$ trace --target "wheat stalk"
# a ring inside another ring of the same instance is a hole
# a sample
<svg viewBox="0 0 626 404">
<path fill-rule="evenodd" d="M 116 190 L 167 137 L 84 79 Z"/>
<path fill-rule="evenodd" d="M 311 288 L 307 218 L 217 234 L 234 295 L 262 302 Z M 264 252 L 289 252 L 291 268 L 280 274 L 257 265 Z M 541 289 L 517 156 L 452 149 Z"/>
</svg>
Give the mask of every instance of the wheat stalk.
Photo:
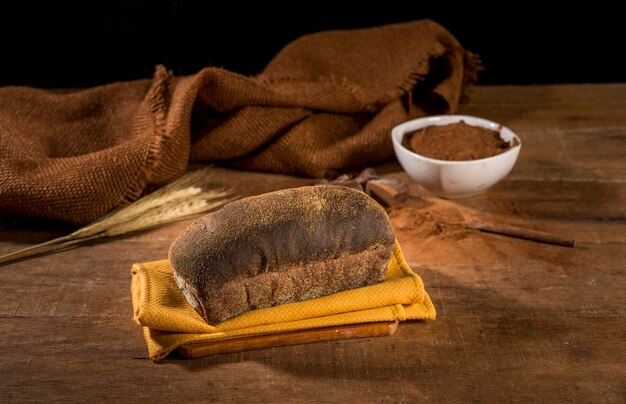
<svg viewBox="0 0 626 404">
<path fill-rule="evenodd" d="M 236 198 L 230 190 L 221 189 L 208 189 L 214 179 L 211 166 L 185 174 L 179 179 L 147 195 L 128 205 L 109 214 L 86 226 L 81 228 L 70 234 L 8 254 L 0 256 L 0 265 L 5 265 L 18 260 L 62 250 L 81 243 L 98 238 L 120 236 L 128 233 L 147 229 L 188 218 L 219 207 Z"/>
</svg>

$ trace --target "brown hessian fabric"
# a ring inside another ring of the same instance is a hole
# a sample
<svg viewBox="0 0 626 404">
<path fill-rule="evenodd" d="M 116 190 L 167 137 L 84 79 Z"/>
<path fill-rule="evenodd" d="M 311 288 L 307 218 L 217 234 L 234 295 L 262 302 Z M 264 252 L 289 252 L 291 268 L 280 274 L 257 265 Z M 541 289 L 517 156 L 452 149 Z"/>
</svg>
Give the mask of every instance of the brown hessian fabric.
<svg viewBox="0 0 626 404">
<path fill-rule="evenodd" d="M 185 171 L 189 161 L 223 161 L 240 168 L 319 177 L 331 175 L 339 170 L 381 160 L 391 156 L 390 129 L 403 120 L 432 113 L 450 113 L 456 110 L 466 84 L 474 80 L 478 64 L 474 56 L 464 50 L 450 33 L 433 21 L 425 20 L 366 29 L 324 32 L 305 36 L 291 43 L 279 52 L 259 76 L 248 77 L 218 68 L 207 68 L 192 76 L 174 77 L 162 66 L 158 66 L 153 79 L 116 83 L 79 91 L 60 93 L 24 87 L 0 87 L 0 214 L 62 220 L 77 224 L 85 224 L 138 197 L 149 187 L 163 185 L 175 179 Z"/>
</svg>

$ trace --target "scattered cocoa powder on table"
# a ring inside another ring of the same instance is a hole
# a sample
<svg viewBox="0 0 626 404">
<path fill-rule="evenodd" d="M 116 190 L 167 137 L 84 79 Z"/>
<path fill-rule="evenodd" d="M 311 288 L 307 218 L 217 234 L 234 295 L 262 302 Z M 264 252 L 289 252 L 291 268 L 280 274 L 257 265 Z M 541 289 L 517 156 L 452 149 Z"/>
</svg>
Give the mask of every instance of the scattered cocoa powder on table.
<svg viewBox="0 0 626 404">
<path fill-rule="evenodd" d="M 429 126 L 414 132 L 408 133 L 403 137 L 402 145 L 408 149 L 423 156 L 435 159 L 453 161 L 463 161 L 480 159 L 490 157 L 501 153 L 516 145 L 501 139 L 498 131 L 466 124 L 462 119 L 460 122 L 441 126 Z"/>
<path fill-rule="evenodd" d="M 533 267 L 534 260 L 548 261 L 559 267 L 571 263 L 572 255 L 570 250 L 549 245 L 467 229 L 453 224 L 464 221 L 468 216 L 474 216 L 484 222 L 527 227 L 529 223 L 528 218 L 520 217 L 503 206 L 501 201 L 493 201 L 491 208 L 497 208 L 498 213 L 472 209 L 437 198 L 422 197 L 422 190 L 417 186 L 411 186 L 411 192 L 407 200 L 388 210 L 389 215 L 396 237 L 403 249 L 405 257 L 414 270 L 424 277 L 425 282 L 439 282 L 448 277 L 458 283 L 460 289 L 476 283 L 477 279 L 484 279 L 479 271 L 490 266 L 493 270 L 516 262 L 520 267 L 519 276 L 510 281 L 525 282 L 526 270 Z M 543 223 L 544 228 L 549 224 Z M 530 220 L 536 224 L 540 222 Z"/>
</svg>

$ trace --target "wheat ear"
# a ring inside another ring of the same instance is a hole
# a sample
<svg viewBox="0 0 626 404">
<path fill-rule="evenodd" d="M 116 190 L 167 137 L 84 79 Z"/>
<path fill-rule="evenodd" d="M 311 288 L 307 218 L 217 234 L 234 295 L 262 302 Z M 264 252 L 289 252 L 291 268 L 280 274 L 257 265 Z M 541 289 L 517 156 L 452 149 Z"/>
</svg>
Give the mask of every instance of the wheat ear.
<svg viewBox="0 0 626 404">
<path fill-rule="evenodd" d="M 156 227 L 165 224 L 185 219 L 219 207 L 236 198 L 231 191 L 223 188 L 211 189 L 215 177 L 211 167 L 206 167 L 186 174 L 177 180 L 145 196 L 130 204 L 107 215 L 88 225 L 77 230 L 71 234 L 0 256 L 0 265 L 5 265 L 15 261 L 58 251 L 97 238 L 112 237 Z"/>
</svg>

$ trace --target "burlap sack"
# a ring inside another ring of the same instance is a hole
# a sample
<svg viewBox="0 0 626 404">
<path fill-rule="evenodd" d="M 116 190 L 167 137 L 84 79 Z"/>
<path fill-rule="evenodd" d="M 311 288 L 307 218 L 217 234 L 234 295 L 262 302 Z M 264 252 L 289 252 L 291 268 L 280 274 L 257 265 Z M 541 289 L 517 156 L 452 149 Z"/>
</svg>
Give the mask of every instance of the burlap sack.
<svg viewBox="0 0 626 404">
<path fill-rule="evenodd" d="M 158 66 L 153 79 L 112 84 L 70 93 L 53 92 L 23 87 L 0 88 L 0 213 L 85 224 L 136 198 L 150 185 L 161 185 L 173 180 L 184 172 L 189 161 L 223 161 L 240 168 L 321 177 L 343 169 L 381 160 L 391 155 L 390 129 L 401 121 L 430 113 L 454 113 L 461 98 L 464 86 L 475 78 L 477 63 L 444 28 L 431 21 L 419 21 L 359 30 L 326 32 L 305 36 L 284 47 L 258 77 L 247 77 L 218 68 L 207 68 L 192 76 L 174 78 L 163 66 Z"/>
</svg>

